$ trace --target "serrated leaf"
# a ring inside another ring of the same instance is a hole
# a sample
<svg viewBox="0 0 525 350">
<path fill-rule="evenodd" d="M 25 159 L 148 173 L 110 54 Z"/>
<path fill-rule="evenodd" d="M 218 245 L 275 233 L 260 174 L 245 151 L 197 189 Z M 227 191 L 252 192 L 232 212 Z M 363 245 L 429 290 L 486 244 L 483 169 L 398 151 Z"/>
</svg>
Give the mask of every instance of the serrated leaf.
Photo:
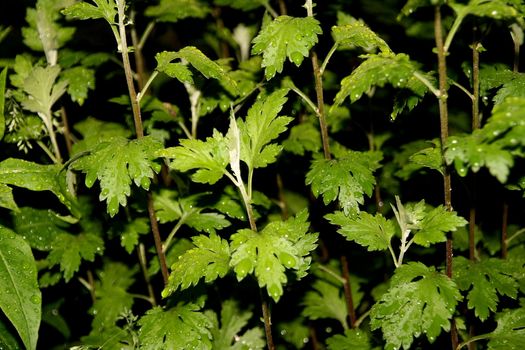
<svg viewBox="0 0 525 350">
<path fill-rule="evenodd" d="M 68 234 L 67 229 L 70 225 L 58 217 L 57 214 L 49 210 L 36 209 L 31 207 L 21 207 L 20 211 L 12 214 L 15 231 L 25 239 L 29 243 L 31 247 L 38 250 L 47 251 L 51 250 L 52 244 L 56 237 L 62 234 Z"/>
<path fill-rule="evenodd" d="M 317 20 L 312 17 L 307 17 L 301 18 L 282 15 L 276 18 L 271 22 L 263 26 L 258 34 L 253 40 L 252 54 L 256 55 L 261 54 L 263 55 L 262 67 L 265 68 L 265 74 L 267 81 L 274 77 L 276 73 L 281 73 L 286 59 L 298 66 L 300 66 L 306 56 L 308 57 L 310 49 L 316 44 L 318 40 L 317 36 L 322 34 L 322 30 Z"/>
<path fill-rule="evenodd" d="M 456 257 L 454 260 L 454 280 L 462 291 L 467 291 L 468 307 L 474 310 L 476 317 L 484 321 L 488 318 L 491 311 L 496 312 L 499 301 L 498 294 L 507 296 L 514 299 L 517 297 L 518 289 L 519 285 L 516 276 L 520 274 L 523 265 L 507 260 L 503 260 L 492 258 L 484 259 L 480 261 L 470 261 L 463 257 Z"/>
<path fill-rule="evenodd" d="M 0 207 L 9 209 L 14 211 L 18 211 L 19 209 L 14 199 L 11 187 L 5 185 L 0 183 Z"/>
<path fill-rule="evenodd" d="M 48 256 L 47 259 L 51 265 L 60 265 L 60 269 L 63 273 L 65 281 L 69 281 L 78 270 L 82 260 L 94 261 L 96 255 L 102 255 L 104 248 L 104 242 L 99 236 L 89 233 L 77 235 L 61 234 L 56 237 L 52 244 L 51 251 Z"/>
<path fill-rule="evenodd" d="M 342 227 L 337 231 L 348 240 L 353 241 L 365 247 L 370 251 L 379 250 L 384 250 L 388 249 L 391 239 L 395 233 L 395 228 L 393 222 L 387 219 L 380 214 L 372 215 L 362 211 L 357 217 L 348 216 L 339 211 L 325 216 L 332 224 Z"/>
<path fill-rule="evenodd" d="M 203 235 L 195 236 L 192 239 L 195 248 L 188 250 L 183 254 L 179 256 L 178 260 L 171 266 L 172 271 L 169 277 L 168 283 L 162 292 L 162 296 L 166 298 L 180 288 L 182 290 L 198 283 L 200 279 L 204 277 L 204 282 L 209 283 L 220 277 L 224 277 L 229 270 L 230 256 L 230 249 L 227 241 L 222 239 L 217 234 L 212 234 L 208 237 Z"/>
<path fill-rule="evenodd" d="M 2 285 L 2 291 L 0 294 L 0 308 L 3 313 L 12 324 L 18 333 L 26 348 L 30 350 L 35 350 L 37 345 L 39 327 L 41 320 L 41 293 L 38 286 L 36 264 L 30 248 L 27 242 L 10 230 L 0 225 L 0 285 Z"/>
<path fill-rule="evenodd" d="M 247 326 L 252 315 L 251 311 L 241 309 L 236 301 L 232 300 L 226 300 L 222 305 L 220 316 L 220 324 L 214 312 L 210 315 L 213 325 L 211 331 L 213 342 L 211 347 L 215 350 L 234 350 L 263 349 L 266 344 L 263 338 L 263 331 L 259 328 L 253 328 L 246 330 L 242 335 L 241 331 Z"/>
<path fill-rule="evenodd" d="M 157 158 L 156 153 L 162 146 L 158 141 L 148 136 L 143 138 L 130 141 L 122 137 L 116 137 L 109 141 L 101 143 L 86 156 L 81 157 L 72 164 L 72 168 L 84 172 L 86 176 L 85 184 L 88 188 L 92 187 L 97 178 L 100 182 L 101 192 L 99 196 L 100 201 L 107 200 L 107 212 L 113 217 L 118 211 L 119 205 L 126 206 L 128 197 L 131 193 L 131 186 L 132 181 L 137 185 L 147 190 L 155 173 L 160 170 L 160 165 L 153 161 Z"/>
<path fill-rule="evenodd" d="M 204 141 L 193 139 L 185 139 L 180 141 L 181 146 L 173 147 L 158 152 L 159 156 L 165 157 L 173 159 L 170 164 L 170 168 L 185 172 L 189 170 L 197 170 L 192 176 L 192 180 L 196 182 L 213 184 L 220 180 L 225 173 L 227 165 L 229 164 L 228 141 L 220 132 L 214 130 L 213 137 L 209 137 Z"/>
<path fill-rule="evenodd" d="M 500 87 L 506 83 L 511 81 L 517 74 L 511 70 L 505 65 L 499 64 L 484 65 L 482 64 L 480 68 L 479 74 L 480 80 L 480 96 L 488 96 L 488 91 Z"/>
<path fill-rule="evenodd" d="M 313 124 L 309 123 L 301 123 L 303 124 L 296 125 L 291 128 L 289 137 L 283 141 L 282 145 L 284 150 L 301 156 L 308 152 L 316 153 L 320 150 L 322 146 L 321 135 L 318 128 L 316 128 Z"/>
<path fill-rule="evenodd" d="M 117 14 L 117 3 L 113 0 L 92 0 L 96 6 L 85 2 L 84 1 L 75 3 L 75 4 L 64 9 L 62 12 L 67 18 L 72 19 L 78 19 L 82 20 L 103 18 L 111 25 L 115 24 L 115 18 Z"/>
<path fill-rule="evenodd" d="M 95 88 L 95 73 L 92 69 L 80 66 L 64 70 L 62 73 L 62 78 L 68 82 L 67 92 L 70 96 L 73 102 L 77 102 L 79 105 L 83 105 L 84 102 L 87 97 L 89 89 L 94 90 Z"/>
<path fill-rule="evenodd" d="M 450 320 L 454 313 L 457 304 L 461 296 L 454 282 L 444 275 L 420 263 L 411 262 L 397 268 L 388 291 L 381 298 L 372 308 L 370 313 L 371 321 L 370 325 L 373 330 L 381 328 L 386 342 L 386 349 L 410 348 L 413 339 L 425 334 L 429 342 L 433 343 L 442 330 L 450 331 Z"/>
<path fill-rule="evenodd" d="M 139 235 L 143 235 L 150 232 L 149 220 L 146 218 L 137 218 L 132 221 L 127 223 L 124 228 L 123 232 L 121 234 L 121 244 L 130 255 L 131 253 L 139 241 Z"/>
<path fill-rule="evenodd" d="M 332 27 L 332 35 L 336 44 L 342 49 L 352 49 L 356 47 L 360 47 L 367 52 L 372 52 L 377 49 L 384 53 L 393 53 L 387 44 L 387 43 L 374 32 L 362 21 L 354 21 L 353 23 L 342 25 Z"/>
<path fill-rule="evenodd" d="M 362 331 L 358 329 L 349 329 L 344 332 L 344 334 L 338 334 L 331 337 L 327 339 L 327 344 L 328 350 L 346 350 L 350 349 L 355 350 L 370 350 L 372 349 L 369 338 L 366 332 Z"/>
<path fill-rule="evenodd" d="M 102 270 L 97 273 L 99 280 L 95 284 L 95 300 L 90 310 L 93 315 L 92 328 L 91 333 L 103 332 L 114 327 L 116 322 L 126 310 L 131 310 L 134 300 L 133 295 L 127 291 L 135 281 L 134 275 L 136 274 L 136 269 L 130 269 L 122 263 L 114 262 L 106 262 Z"/>
<path fill-rule="evenodd" d="M 464 17 L 468 15 L 472 15 L 480 17 L 487 17 L 499 20 L 502 19 L 508 19 L 517 17 L 519 14 L 516 8 L 512 6 L 506 0 L 472 0 L 467 4 L 451 3 L 450 6 L 456 13 L 458 17 Z"/>
<path fill-rule="evenodd" d="M 262 231 L 257 232 L 247 229 L 240 230 L 231 236 L 231 245 L 232 253 L 230 265 L 232 266 L 239 281 L 254 272 L 260 287 L 266 287 L 269 295 L 277 302 L 283 294 L 283 284 L 287 283 L 286 269 L 295 269 L 301 278 L 309 266 L 311 258 L 307 255 L 315 248 L 318 235 L 314 233 L 308 233 L 309 225 L 307 221 L 308 213 L 304 210 L 295 216 L 285 221 L 277 221 L 269 223 Z"/>
<path fill-rule="evenodd" d="M 28 94 L 28 98 L 24 99 L 22 103 L 23 107 L 28 110 L 36 113 L 49 114 L 53 105 L 66 91 L 67 81 L 61 81 L 55 82 L 60 72 L 60 66 L 49 66 L 47 67 L 35 67 L 24 81 L 23 86 L 24 92 Z"/>
<path fill-rule="evenodd" d="M 228 91 L 232 91 L 238 94 L 238 89 L 236 81 L 229 75 L 224 68 L 217 63 L 211 60 L 198 49 L 192 46 L 187 46 L 176 52 L 170 51 L 158 52 L 155 57 L 157 61 L 157 70 L 177 79 L 182 82 L 193 83 L 192 74 L 182 63 L 178 62 L 173 63 L 172 60 L 179 59 L 187 62 L 198 71 L 206 78 L 212 78 L 218 80 Z"/>
<path fill-rule="evenodd" d="M 426 148 L 419 151 L 415 153 L 409 158 L 410 164 L 410 171 L 414 171 L 416 169 L 427 168 L 439 171 L 442 175 L 444 171 L 443 168 L 443 163 L 441 150 L 439 141 L 435 140 L 433 143 L 433 147 Z"/>
<path fill-rule="evenodd" d="M 275 162 L 277 156 L 282 148 L 279 144 L 269 143 L 274 140 L 282 133 L 286 130 L 286 126 L 291 122 L 292 118 L 278 115 L 287 99 L 286 96 L 288 89 L 282 89 L 274 92 L 268 96 L 257 101 L 254 104 L 249 110 L 245 121 L 237 120 L 240 136 L 240 159 L 247 164 L 249 169 L 264 167 L 271 163 Z M 229 135 L 231 138 L 231 130 Z"/>
<path fill-rule="evenodd" d="M 414 243 L 425 247 L 429 247 L 432 244 L 446 241 L 446 233 L 449 232 L 454 231 L 459 227 L 465 226 L 468 222 L 463 218 L 457 215 L 457 213 L 453 211 L 449 211 L 443 206 L 441 205 L 427 212 L 426 212 L 419 226 L 419 230 L 414 235 Z"/>
<path fill-rule="evenodd" d="M 311 186 L 312 192 L 317 197 L 322 194 L 324 203 L 327 204 L 337 199 L 340 206 L 347 215 L 352 212 L 354 213 L 358 211 L 358 206 L 364 202 L 364 195 L 371 196 L 375 182 L 375 177 L 372 173 L 380 167 L 379 163 L 383 155 L 379 152 L 367 152 L 347 151 L 341 158 L 329 160 L 323 159 L 314 160 L 311 165 L 306 177 L 306 184 Z"/>
<path fill-rule="evenodd" d="M 525 97 L 525 74 L 521 73 L 513 73 L 512 79 L 507 80 L 497 92 L 493 99 L 493 100 L 496 105 L 500 104 L 508 97 Z"/>
<path fill-rule="evenodd" d="M 210 11 L 210 9 L 205 2 L 197 0 L 161 0 L 158 5 L 150 6 L 146 8 L 145 15 L 149 17 L 153 17 L 160 22 L 169 22 L 174 23 L 186 18 L 204 18 Z"/>
<path fill-rule="evenodd" d="M 313 290 L 307 291 L 302 302 L 304 306 L 302 313 L 302 315 L 309 319 L 314 320 L 321 318 L 330 318 L 339 321 L 344 330 L 348 328 L 347 321 L 348 312 L 342 288 L 342 285 L 336 285 L 327 281 L 319 279 L 315 281 L 312 285 Z"/>
<path fill-rule="evenodd" d="M 173 242 L 167 251 L 166 256 L 166 262 L 167 266 L 173 265 L 178 259 L 182 255 L 187 251 L 195 247 L 195 246 L 189 239 L 183 238 L 174 238 Z M 150 260 L 150 265 L 148 271 L 148 276 L 153 276 L 160 272 L 160 266 L 159 259 L 156 257 Z"/>
<path fill-rule="evenodd" d="M 375 55 L 368 55 L 366 59 L 348 76 L 341 80 L 341 88 L 335 97 L 334 102 L 334 106 L 340 106 L 348 96 L 351 102 L 357 101 L 363 94 L 367 92 L 374 86 L 382 87 L 387 83 L 396 88 L 414 88 L 413 84 L 409 84 L 409 82 L 418 68 L 417 64 L 410 60 L 406 54 L 401 54 L 382 53 Z"/>
<path fill-rule="evenodd" d="M 496 315 L 497 325 L 496 329 L 490 334 L 488 345 L 488 350 L 519 350 L 525 348 L 525 308 L 521 307 L 522 308 L 511 310 L 506 310 Z"/>
<path fill-rule="evenodd" d="M 205 314 L 200 311 L 200 307 L 194 304 L 187 304 L 179 303 L 178 305 L 167 310 L 157 306 L 147 311 L 146 314 L 139 319 L 138 323 L 140 327 L 139 335 L 140 343 L 140 349 L 195 349 L 207 350 L 212 348 L 210 327 L 212 327 L 211 321 Z"/>
</svg>

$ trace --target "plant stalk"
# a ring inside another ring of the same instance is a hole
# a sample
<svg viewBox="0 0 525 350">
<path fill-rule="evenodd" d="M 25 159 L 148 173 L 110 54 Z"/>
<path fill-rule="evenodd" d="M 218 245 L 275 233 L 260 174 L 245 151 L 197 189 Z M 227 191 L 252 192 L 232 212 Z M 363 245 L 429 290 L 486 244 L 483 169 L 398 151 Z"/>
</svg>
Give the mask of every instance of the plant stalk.
<svg viewBox="0 0 525 350">
<path fill-rule="evenodd" d="M 263 316 L 264 324 L 266 339 L 268 350 L 275 350 L 275 345 L 273 341 L 272 331 L 271 326 L 272 325 L 271 320 L 271 316 L 268 303 L 268 299 L 266 295 L 264 293 L 262 289 L 258 289 L 260 290 L 261 303 Z"/>
<path fill-rule="evenodd" d="M 347 259 L 344 255 L 340 257 L 341 262 L 344 281 L 343 284 L 345 297 L 346 301 L 347 309 L 350 321 L 350 327 L 355 329 L 356 319 L 356 314 L 352 296 L 351 291 L 350 277 Z"/>
</svg>

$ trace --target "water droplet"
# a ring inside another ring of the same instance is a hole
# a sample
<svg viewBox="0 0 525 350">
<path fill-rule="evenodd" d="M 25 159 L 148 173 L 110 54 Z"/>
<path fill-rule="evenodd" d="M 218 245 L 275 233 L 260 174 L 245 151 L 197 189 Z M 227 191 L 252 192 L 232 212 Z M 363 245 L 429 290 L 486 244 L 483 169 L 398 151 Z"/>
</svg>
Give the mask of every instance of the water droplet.
<svg viewBox="0 0 525 350">
<path fill-rule="evenodd" d="M 30 301 L 35 304 L 39 304 L 41 302 L 41 298 L 40 295 L 36 294 L 32 296 L 31 295 Z"/>
</svg>

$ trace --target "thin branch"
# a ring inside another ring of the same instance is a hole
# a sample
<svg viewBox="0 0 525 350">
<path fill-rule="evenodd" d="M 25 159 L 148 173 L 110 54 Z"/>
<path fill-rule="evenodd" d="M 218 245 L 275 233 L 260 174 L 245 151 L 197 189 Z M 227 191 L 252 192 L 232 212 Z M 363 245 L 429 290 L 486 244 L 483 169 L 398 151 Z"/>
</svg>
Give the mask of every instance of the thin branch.
<svg viewBox="0 0 525 350">
<path fill-rule="evenodd" d="M 303 100 L 312 110 L 319 118 L 319 111 L 317 107 L 311 100 L 308 96 L 307 96 L 299 89 L 294 85 L 293 85 L 289 87 L 291 88 L 290 89 L 303 99 Z"/>
<path fill-rule="evenodd" d="M 38 146 L 42 149 L 51 160 L 53 163 L 57 164 L 59 163 L 57 159 L 53 153 L 41 140 L 37 140 L 36 142 Z"/>
<path fill-rule="evenodd" d="M 137 252 L 139 263 L 144 280 L 146 283 L 149 297 L 151 301 L 153 306 L 157 306 L 157 303 L 154 292 L 147 269 L 147 264 L 145 248 L 144 244 L 140 243 L 137 247 Z"/>
<path fill-rule="evenodd" d="M 339 45 L 336 43 L 334 43 L 334 44 L 328 53 L 323 62 L 320 68 L 320 74 L 323 75 L 327 65 L 332 56 L 335 52 L 337 49 Z"/>
<path fill-rule="evenodd" d="M 269 1 L 264 1 L 263 5 L 268 12 L 273 18 L 277 18 L 279 15 L 271 6 L 268 2 Z"/>
<path fill-rule="evenodd" d="M 137 48 L 141 50 L 142 50 L 144 46 L 146 41 L 153 30 L 155 26 L 156 22 L 154 21 L 150 21 L 152 22 L 149 22 L 140 39 L 136 47 Z"/>
<path fill-rule="evenodd" d="M 437 98 L 440 98 L 441 97 L 441 93 L 439 89 L 436 89 L 430 81 L 423 75 L 416 71 L 414 71 L 413 74 L 413 76 L 422 82 Z"/>
<path fill-rule="evenodd" d="M 467 95 L 470 100 L 473 101 L 474 101 L 475 98 L 473 94 L 468 91 L 465 87 L 458 83 L 454 81 L 452 81 L 452 85 L 458 88 Z"/>
<path fill-rule="evenodd" d="M 182 226 L 185 222 L 187 218 L 192 213 L 184 213 L 173 228 L 165 241 L 163 245 L 163 252 L 166 253 L 169 248 L 169 247 L 174 236 Z"/>
<path fill-rule="evenodd" d="M 458 350 L 472 343 L 477 341 L 482 340 L 488 339 L 492 337 L 492 333 L 486 333 L 488 334 L 484 334 L 476 336 L 475 336 L 459 344 L 455 347 L 455 350 Z"/>
</svg>

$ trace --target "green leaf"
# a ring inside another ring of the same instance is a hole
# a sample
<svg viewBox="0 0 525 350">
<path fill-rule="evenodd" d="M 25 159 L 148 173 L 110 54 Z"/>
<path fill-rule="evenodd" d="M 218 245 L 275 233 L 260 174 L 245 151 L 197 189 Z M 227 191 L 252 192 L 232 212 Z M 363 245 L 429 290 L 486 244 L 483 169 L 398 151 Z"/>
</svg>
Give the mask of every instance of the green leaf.
<svg viewBox="0 0 525 350">
<path fill-rule="evenodd" d="M 229 6 L 235 9 L 239 9 L 245 11 L 249 11 L 257 8 L 263 6 L 266 2 L 266 0 L 214 0 L 214 4 L 221 6 Z"/>
<path fill-rule="evenodd" d="M 309 341 L 310 332 L 310 328 L 306 324 L 306 320 L 302 317 L 299 316 L 288 322 L 281 322 L 277 324 L 276 329 L 280 334 L 281 337 L 289 344 L 293 345 L 293 349 L 303 349 Z"/>
<path fill-rule="evenodd" d="M 121 244 L 130 255 L 131 253 L 139 241 L 139 235 L 143 235 L 150 232 L 149 220 L 146 218 L 137 218 L 132 221 L 127 223 L 124 228 L 121 234 Z"/>
<path fill-rule="evenodd" d="M 94 261 L 96 255 L 102 255 L 104 248 L 104 242 L 99 236 L 89 233 L 77 235 L 63 234 L 56 237 L 52 244 L 51 251 L 48 256 L 47 259 L 51 265 L 60 265 L 60 270 L 63 271 L 64 278 L 67 282 L 73 277 L 74 273 L 78 271 L 82 260 Z"/>
<path fill-rule="evenodd" d="M 467 5 L 456 3 L 451 3 L 450 5 L 454 10 L 458 16 L 464 17 L 468 15 L 472 15 L 480 17 L 487 17 L 499 20 L 504 19 L 516 18 L 519 14 L 516 8 L 508 4 L 508 1 L 502 0 L 471 0 Z"/>
<path fill-rule="evenodd" d="M 118 211 L 119 205 L 126 206 L 127 198 L 130 194 L 132 181 L 137 185 L 147 190 L 155 173 L 160 170 L 160 165 L 154 162 L 157 151 L 163 146 L 152 137 L 148 136 L 143 138 L 130 141 L 122 137 L 116 137 L 110 141 L 101 143 L 87 155 L 80 158 L 72 164 L 72 168 L 86 173 L 85 183 L 88 188 L 92 187 L 95 181 L 99 178 L 101 190 L 99 201 L 107 200 L 107 212 L 113 217 Z"/>
<path fill-rule="evenodd" d="M 0 319 L 0 347 L 11 350 L 23 350 L 18 337 L 13 333 L 14 329 L 11 331 L 12 327 L 8 327 L 7 322 L 9 321 L 4 317 Z"/>
<path fill-rule="evenodd" d="M 0 141 L 3 139 L 5 131 L 6 124 L 5 123 L 5 97 L 7 72 L 7 68 L 4 68 L 0 74 Z"/>
<path fill-rule="evenodd" d="M 457 304 L 461 296 L 454 282 L 444 275 L 420 263 L 411 263 L 399 267 L 392 278 L 390 288 L 372 308 L 370 314 L 371 320 L 370 325 L 373 330 L 381 328 L 387 344 L 385 349 L 398 349 L 402 347 L 407 349 L 411 346 L 413 339 L 425 334 L 429 342 L 433 343 L 442 330 L 450 331 L 450 320 L 454 313 Z"/>
<path fill-rule="evenodd" d="M 276 18 L 262 27 L 259 33 L 253 40 L 252 54 L 256 55 L 261 54 L 263 55 L 262 67 L 265 68 L 265 74 L 267 81 L 274 77 L 276 73 L 281 73 L 286 58 L 298 67 L 309 54 L 309 50 L 316 44 L 318 40 L 317 36 L 323 33 L 318 21 L 312 17 L 297 18 L 283 15 Z"/>
<path fill-rule="evenodd" d="M 497 325 L 496 329 L 491 333 L 488 344 L 488 350 L 519 350 L 525 348 L 525 308 L 521 307 L 522 308 L 511 310 L 506 310 L 496 315 Z"/>
<path fill-rule="evenodd" d="M 497 92 L 493 99 L 493 100 L 496 105 L 500 104 L 508 97 L 525 97 L 525 74 L 521 73 L 513 73 L 512 79 L 508 79 L 503 85 Z"/>
<path fill-rule="evenodd" d="M 211 234 L 209 237 L 202 235 L 191 237 L 195 247 L 182 254 L 171 267 L 172 271 L 169 277 L 168 283 L 162 292 L 162 296 L 166 298 L 180 288 L 181 290 L 186 289 L 192 285 L 196 285 L 203 276 L 206 283 L 210 283 L 220 277 L 224 277 L 229 270 L 230 256 L 230 249 L 227 241 L 222 239 L 215 234 Z"/>
<path fill-rule="evenodd" d="M 343 212 L 339 211 L 325 216 L 332 224 L 342 227 L 337 231 L 348 240 L 353 241 L 365 247 L 370 251 L 379 250 L 384 250 L 388 249 L 391 239 L 395 233 L 394 223 L 384 217 L 380 214 L 372 215 L 362 211 L 357 217 L 352 217 L 346 216 Z"/>
<path fill-rule="evenodd" d="M 146 314 L 139 319 L 138 323 L 140 327 L 139 337 L 140 341 L 140 349 L 201 349 L 203 350 L 212 349 L 210 328 L 212 327 L 212 323 L 208 317 L 200 311 L 200 307 L 194 304 L 187 304 L 179 303 L 178 305 L 167 310 L 157 306 L 147 311 Z"/>
<path fill-rule="evenodd" d="M 341 325 L 344 329 L 348 329 L 347 320 L 348 313 L 343 291 L 341 284 L 337 285 L 328 281 L 318 279 L 312 285 L 313 290 L 307 291 L 302 303 L 304 307 L 302 315 L 309 319 L 314 320 L 322 318 L 330 318 L 339 321 Z"/>
<path fill-rule="evenodd" d="M 149 17 L 155 17 L 156 20 L 160 22 L 169 22 L 174 23 L 186 18 L 204 18 L 210 11 L 210 9 L 206 3 L 198 0 L 160 0 L 160 4 L 147 7 L 144 14 Z"/>
<path fill-rule="evenodd" d="M 291 122 L 292 118 L 289 117 L 277 116 L 286 100 L 287 89 L 282 89 L 274 92 L 265 98 L 258 99 L 249 110 L 245 121 L 237 120 L 240 136 L 241 150 L 240 159 L 246 163 L 250 169 L 265 167 L 269 164 L 274 162 L 282 147 L 274 143 L 270 143 L 286 130 L 286 126 Z"/>
<path fill-rule="evenodd" d="M 180 141 L 181 146 L 173 147 L 158 152 L 159 156 L 173 159 L 169 167 L 184 172 L 195 169 L 197 170 L 192 176 L 192 180 L 196 182 L 213 184 L 220 180 L 225 173 L 227 165 L 229 164 L 228 141 L 220 132 L 214 130 L 213 137 L 209 137 L 204 141 L 193 139 L 185 139 Z"/>
<path fill-rule="evenodd" d="M 73 154 L 77 154 L 83 152 L 87 152 L 94 148 L 101 143 L 120 137 L 127 138 L 131 136 L 130 130 L 119 123 L 109 122 L 99 120 L 92 117 L 89 117 L 74 125 L 74 129 L 82 135 L 82 140 L 79 141 L 73 144 Z"/>
<path fill-rule="evenodd" d="M 418 151 L 413 154 L 409 157 L 409 163 L 406 164 L 395 174 L 405 179 L 409 179 L 409 175 L 421 169 L 426 168 L 436 170 L 443 174 L 442 154 L 441 153 L 440 142 L 437 140 L 433 140 L 432 143 L 433 143 L 432 147 L 425 148 Z"/>
<path fill-rule="evenodd" d="M 449 211 L 443 206 L 441 205 L 427 212 L 426 212 L 419 226 L 419 230 L 414 235 L 414 243 L 425 247 L 429 247 L 432 244 L 446 241 L 446 233 L 449 232 L 454 231 L 459 227 L 465 226 L 468 222 L 463 218 L 457 215 L 457 213 L 453 211 Z"/>
<path fill-rule="evenodd" d="M 113 0 L 92 0 L 96 6 L 87 3 L 83 1 L 82 2 L 78 2 L 64 9 L 62 12 L 68 19 L 78 19 L 82 20 L 104 18 L 108 23 L 112 25 L 116 23 L 115 18 L 117 15 L 117 3 Z"/>
<path fill-rule="evenodd" d="M 263 337 L 263 331 L 259 328 L 253 328 L 246 330 L 243 335 L 241 332 L 247 325 L 252 315 L 251 311 L 241 309 L 236 301 L 232 300 L 227 300 L 222 303 L 220 318 L 220 324 L 214 312 L 210 315 L 213 325 L 211 331 L 213 342 L 211 347 L 215 350 L 233 350 L 264 349 L 266 343 Z"/>
<path fill-rule="evenodd" d="M 70 95 L 73 102 L 77 102 L 77 103 L 82 106 L 87 97 L 89 89 L 94 90 L 95 88 L 95 71 L 92 69 L 80 66 L 63 70 L 62 76 L 64 80 L 68 82 L 67 93 Z"/>
<path fill-rule="evenodd" d="M 166 74 L 171 77 L 175 77 L 182 82 L 192 83 L 193 82 L 190 71 L 186 68 L 182 68 L 180 63 L 172 63 L 173 59 L 178 59 L 186 61 L 206 78 L 210 78 L 217 79 L 226 88 L 230 91 L 238 92 L 237 82 L 233 80 L 223 67 L 210 59 L 194 46 L 187 46 L 176 52 L 169 52 L 165 51 L 157 54 L 155 57 L 157 61 L 157 70 Z"/>
<path fill-rule="evenodd" d="M 372 349 L 369 338 L 366 332 L 364 332 L 358 329 L 349 329 L 344 332 L 344 334 L 338 334 L 331 337 L 327 339 L 327 344 L 328 350 L 346 350 L 350 349 L 355 350 L 370 350 Z"/>
<path fill-rule="evenodd" d="M 18 207 L 14 199 L 12 192 L 12 188 L 3 184 L 0 183 L 0 207 L 6 208 L 14 211 L 18 211 Z"/>
<path fill-rule="evenodd" d="M 23 107 L 28 110 L 36 113 L 40 113 L 44 115 L 50 114 L 53 105 L 66 91 L 67 82 L 63 81 L 55 82 L 60 72 L 60 66 L 49 66 L 47 67 L 34 67 L 28 77 L 24 79 L 23 90 L 27 93 L 28 98 L 24 99 L 22 103 Z"/>
<path fill-rule="evenodd" d="M 69 339 L 71 335 L 71 331 L 67 321 L 65 319 L 60 312 L 60 308 L 63 304 L 65 300 L 63 298 L 56 301 L 46 303 L 42 309 L 42 322 L 52 327 L 63 335 L 65 339 Z"/>
<path fill-rule="evenodd" d="M 284 150 L 295 154 L 303 156 L 305 152 L 309 152 L 316 153 L 321 149 L 322 145 L 321 135 L 318 128 L 311 123 L 304 122 L 298 125 L 293 126 L 290 130 L 290 134 L 288 139 L 284 140 L 282 144 Z"/>
<path fill-rule="evenodd" d="M 22 207 L 19 212 L 12 213 L 15 231 L 27 241 L 32 248 L 43 251 L 47 251 L 51 250 L 53 242 L 57 236 L 68 233 L 69 224 L 63 220 L 55 213 L 50 210 L 37 209 L 30 207 Z"/>
<path fill-rule="evenodd" d="M 114 327 L 116 322 L 126 310 L 131 310 L 134 300 L 132 295 L 128 291 L 131 286 L 135 281 L 134 275 L 137 273 L 136 269 L 131 269 L 122 263 L 116 262 L 106 262 L 102 270 L 97 273 L 99 280 L 95 284 L 95 301 L 90 311 L 93 315 L 92 328 L 91 333 L 103 332 Z"/>
<path fill-rule="evenodd" d="M 0 226 L 0 285 L 2 285 L 2 291 L 0 294 L 0 308 L 5 315 L 16 329 L 26 348 L 30 350 L 35 350 L 37 345 L 39 327 L 41 320 L 41 293 L 38 286 L 36 264 L 29 246 L 24 239 L 5 227 Z"/>
<path fill-rule="evenodd" d="M 334 106 L 340 106 L 348 96 L 352 102 L 357 101 L 363 94 L 367 92 L 374 86 L 382 87 L 388 83 L 397 88 L 413 88 L 415 93 L 418 93 L 417 89 L 413 84 L 409 84 L 409 82 L 418 68 L 417 64 L 410 60 L 406 54 L 401 54 L 381 53 L 376 55 L 374 54 L 366 56 L 367 58 L 348 76 L 341 80 L 341 88 L 334 100 Z"/>
<path fill-rule="evenodd" d="M 337 199 L 341 207 L 346 215 L 357 212 L 359 204 L 363 204 L 365 194 L 370 197 L 372 193 L 375 182 L 375 178 L 373 172 L 380 167 L 379 163 L 383 155 L 379 152 L 368 152 L 346 151 L 342 157 L 330 160 L 322 159 L 313 160 L 309 171 L 306 176 L 306 184 L 311 186 L 313 194 L 317 197 L 322 194 L 324 203 L 327 204 Z"/>
<path fill-rule="evenodd" d="M 387 44 L 387 43 L 374 32 L 362 21 L 354 21 L 353 23 L 332 27 L 332 35 L 336 45 L 337 43 L 339 49 L 352 49 L 356 47 L 360 47 L 367 52 L 372 52 L 378 49 L 384 53 L 393 53 Z"/>
<path fill-rule="evenodd" d="M 492 258 L 484 259 L 480 261 L 472 261 L 462 257 L 456 257 L 454 260 L 454 279 L 461 291 L 467 291 L 468 307 L 474 310 L 476 317 L 484 321 L 488 318 L 491 311 L 496 312 L 499 301 L 497 293 L 516 299 L 519 285 L 517 279 L 522 269 L 522 265 L 512 261 Z"/>
<path fill-rule="evenodd" d="M 485 65 L 482 64 L 480 68 L 479 74 L 480 82 L 480 95 L 483 96 L 488 97 L 489 91 L 490 90 L 501 87 L 503 85 L 513 80 L 518 73 L 516 73 L 511 70 L 505 65 L 501 64 L 497 64 Z"/>
<path fill-rule="evenodd" d="M 255 275 L 261 288 L 266 286 L 269 295 L 277 302 L 283 294 L 283 284 L 287 283 L 286 269 L 294 269 L 299 277 L 303 277 L 309 267 L 311 258 L 307 256 L 315 248 L 318 235 L 314 233 L 308 233 L 309 225 L 307 221 L 308 213 L 304 210 L 295 216 L 285 221 L 277 221 L 269 223 L 262 231 L 257 232 L 247 229 L 240 230 L 231 236 L 231 245 L 232 253 L 230 266 L 232 266 L 239 281 L 255 271 Z"/>
</svg>

